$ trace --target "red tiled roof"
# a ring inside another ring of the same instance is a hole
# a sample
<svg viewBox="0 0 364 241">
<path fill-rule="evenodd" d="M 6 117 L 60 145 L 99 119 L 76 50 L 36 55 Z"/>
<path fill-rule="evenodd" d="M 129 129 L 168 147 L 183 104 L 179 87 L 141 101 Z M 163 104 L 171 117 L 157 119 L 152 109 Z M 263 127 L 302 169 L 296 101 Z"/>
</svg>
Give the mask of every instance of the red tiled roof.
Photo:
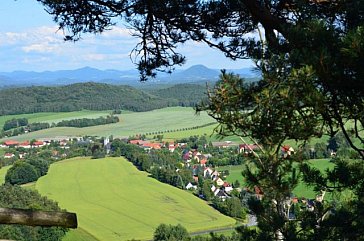
<svg viewBox="0 0 364 241">
<path fill-rule="evenodd" d="M 7 157 L 11 157 L 15 155 L 11 153 L 7 153 L 3 156 Z"/>
<path fill-rule="evenodd" d="M 243 149 L 242 148 L 249 150 L 254 150 L 259 149 L 258 145 L 254 144 L 240 144 L 239 147 L 239 149 Z"/>
<path fill-rule="evenodd" d="M 140 144 L 138 143 L 142 140 L 130 140 L 129 143 L 132 144 Z"/>
<path fill-rule="evenodd" d="M 224 182 L 223 186 L 225 187 L 229 187 L 231 185 L 227 182 Z"/>
<path fill-rule="evenodd" d="M 37 146 L 42 145 L 45 143 L 42 141 L 36 141 L 32 143 L 34 144 L 33 145 Z"/>
<path fill-rule="evenodd" d="M 283 146 L 282 147 L 282 151 L 288 152 L 290 148 L 290 146 L 289 145 L 285 145 Z"/>
<path fill-rule="evenodd" d="M 10 141 L 5 141 L 4 144 L 8 146 L 11 145 L 17 145 L 20 143 L 18 141 L 8 140 Z"/>
<path fill-rule="evenodd" d="M 205 159 L 203 159 L 199 162 L 202 164 L 206 164 L 207 162 L 207 160 Z"/>
<path fill-rule="evenodd" d="M 30 145 L 30 142 L 29 141 L 25 141 L 19 144 L 21 146 L 26 146 Z"/>
<path fill-rule="evenodd" d="M 155 149 L 161 149 L 161 145 L 158 143 L 145 143 L 144 142 L 143 147 L 149 147 Z"/>
</svg>

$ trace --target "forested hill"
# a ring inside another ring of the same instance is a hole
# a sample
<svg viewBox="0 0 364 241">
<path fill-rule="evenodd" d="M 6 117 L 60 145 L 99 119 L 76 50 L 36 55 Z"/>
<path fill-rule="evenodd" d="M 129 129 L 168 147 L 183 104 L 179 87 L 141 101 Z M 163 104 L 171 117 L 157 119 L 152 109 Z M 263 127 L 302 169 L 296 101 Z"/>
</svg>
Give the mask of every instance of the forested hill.
<svg viewBox="0 0 364 241">
<path fill-rule="evenodd" d="M 164 99 L 136 89 L 129 86 L 121 85 L 112 85 L 96 83 L 79 83 L 70 85 L 57 87 L 28 87 L 0 90 L 0 115 L 45 112 L 60 112 L 75 111 L 83 109 L 94 110 L 112 110 L 119 109 L 135 111 L 145 111 L 170 106 L 177 105 L 177 101 Z"/>
<path fill-rule="evenodd" d="M 205 87 L 198 85 L 180 85 L 162 90 L 146 91 L 139 90 L 129 86 L 121 85 L 112 85 L 88 82 L 56 87 L 47 87 L 37 86 L 20 88 L 6 89 L 0 91 L 0 115 L 45 112 L 62 112 L 75 111 L 84 109 L 91 110 L 119 110 L 117 109 L 136 111 L 145 111 L 172 106 L 191 106 L 195 104 L 201 96 Z"/>
<path fill-rule="evenodd" d="M 206 87 L 202 85 L 196 84 L 178 84 L 171 87 L 163 89 L 156 89 L 150 90 L 147 92 L 154 95 L 165 99 L 175 99 L 178 103 L 179 106 L 194 106 L 197 104 L 203 99 L 207 97 L 206 92 Z"/>
</svg>

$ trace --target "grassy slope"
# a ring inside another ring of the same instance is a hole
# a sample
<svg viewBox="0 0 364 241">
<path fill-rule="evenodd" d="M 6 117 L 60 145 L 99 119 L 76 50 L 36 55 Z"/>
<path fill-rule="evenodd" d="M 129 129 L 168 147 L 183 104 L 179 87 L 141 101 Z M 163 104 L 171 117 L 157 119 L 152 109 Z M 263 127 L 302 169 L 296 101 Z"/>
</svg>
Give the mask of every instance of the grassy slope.
<svg viewBox="0 0 364 241">
<path fill-rule="evenodd" d="M 133 238 L 144 239 L 151 238 L 154 230 L 160 223 L 176 224 L 181 223 L 190 231 L 194 231 L 234 224 L 234 220 L 222 215 L 210 207 L 203 201 L 186 192 L 162 183 L 148 177 L 147 173 L 138 171 L 132 164 L 121 158 L 92 159 L 84 158 L 77 158 L 53 164 L 50 169 L 49 174 L 38 180 L 36 187 L 40 193 L 58 201 L 62 208 L 78 213 L 79 226 L 93 236 L 100 240 L 125 240 Z"/>
<path fill-rule="evenodd" d="M 69 230 L 66 235 L 62 240 L 65 241 L 98 241 L 98 239 L 83 229 L 79 227 L 80 228 L 78 228 L 74 230 Z"/>
<path fill-rule="evenodd" d="M 43 130 L 9 138 L 15 140 L 27 140 L 59 136 L 79 136 L 90 135 L 103 136 L 112 135 L 115 137 L 123 137 L 143 133 L 169 130 L 173 130 L 201 125 L 213 122 L 213 119 L 203 112 L 199 115 L 195 115 L 195 111 L 191 108 L 177 107 L 171 107 L 147 112 L 130 112 L 119 115 L 120 121 L 119 123 L 97 126 L 83 128 L 61 127 Z"/>
<path fill-rule="evenodd" d="M 0 184 L 1 186 L 4 182 L 5 184 L 5 177 L 7 170 L 12 166 L 6 166 L 1 168 L 0 169 Z"/>
</svg>

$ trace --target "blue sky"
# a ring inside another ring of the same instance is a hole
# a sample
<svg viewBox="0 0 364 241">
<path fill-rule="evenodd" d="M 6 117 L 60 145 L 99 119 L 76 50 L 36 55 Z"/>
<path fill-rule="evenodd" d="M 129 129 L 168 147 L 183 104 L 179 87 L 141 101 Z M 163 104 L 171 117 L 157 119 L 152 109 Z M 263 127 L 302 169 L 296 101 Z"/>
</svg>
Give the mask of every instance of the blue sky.
<svg viewBox="0 0 364 241">
<path fill-rule="evenodd" d="M 57 31 L 57 25 L 52 21 L 52 17 L 44 11 L 43 6 L 35 0 L 0 0 L 0 72 L 10 72 L 15 70 L 38 71 L 72 69 L 81 68 L 87 66 L 102 69 L 115 69 L 122 70 L 135 68 L 135 66 L 130 59 L 129 54 L 137 42 L 137 38 L 131 37 L 129 31 L 121 25 L 116 26 L 110 30 L 100 35 L 84 35 L 82 39 L 76 43 L 63 41 L 63 35 L 62 31 Z M 197 64 L 202 64 L 210 68 L 221 69 L 235 69 L 254 66 L 250 60 L 232 61 L 226 58 L 218 51 L 209 48 L 203 44 L 190 42 L 179 48 L 180 53 L 184 54 L 187 58 L 187 63 L 181 68 L 185 68 Z"/>
</svg>

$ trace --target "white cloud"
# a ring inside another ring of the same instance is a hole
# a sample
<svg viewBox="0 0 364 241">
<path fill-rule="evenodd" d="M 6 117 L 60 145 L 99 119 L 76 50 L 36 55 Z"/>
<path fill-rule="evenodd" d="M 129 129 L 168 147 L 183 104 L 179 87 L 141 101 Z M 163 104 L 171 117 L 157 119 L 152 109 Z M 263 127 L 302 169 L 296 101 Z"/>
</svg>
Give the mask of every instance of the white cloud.
<svg viewBox="0 0 364 241">
<path fill-rule="evenodd" d="M 98 35 L 86 34 L 77 42 L 64 42 L 63 32 L 56 26 L 41 26 L 21 32 L 0 32 L 0 59 L 0 71 L 22 70 L 32 70 L 39 71 L 48 70 L 77 68 L 85 66 L 90 66 L 103 69 L 121 68 L 126 69 L 136 68 L 130 59 L 129 55 L 132 50 L 140 40 L 132 36 L 129 29 L 117 26 Z M 209 67 L 220 68 L 228 68 L 232 65 L 218 50 L 212 50 L 203 43 L 189 42 L 181 46 L 176 50 L 187 56 L 188 60 L 186 67 L 195 64 L 204 64 Z M 236 67 L 247 65 L 240 62 L 232 64 Z M 6 55 L 6 59 L 1 57 Z"/>
<path fill-rule="evenodd" d="M 25 57 L 22 61 L 22 63 L 27 64 L 43 64 L 47 63 L 51 61 L 51 59 L 47 57 L 41 57 L 36 59 L 32 58 Z"/>
<path fill-rule="evenodd" d="M 22 47 L 22 50 L 28 53 L 29 52 L 49 53 L 57 51 L 57 47 L 55 46 L 51 46 L 47 43 L 41 43 L 37 44 L 33 44 L 26 46 Z"/>
<path fill-rule="evenodd" d="M 87 54 L 83 56 L 83 59 L 87 61 L 99 61 L 104 60 L 106 59 L 106 55 L 104 54 Z"/>
<path fill-rule="evenodd" d="M 115 37 L 122 37 L 127 38 L 131 36 L 131 30 L 128 29 L 123 27 L 114 26 L 109 30 L 104 31 L 102 34 L 104 36 L 108 38 Z"/>
</svg>

